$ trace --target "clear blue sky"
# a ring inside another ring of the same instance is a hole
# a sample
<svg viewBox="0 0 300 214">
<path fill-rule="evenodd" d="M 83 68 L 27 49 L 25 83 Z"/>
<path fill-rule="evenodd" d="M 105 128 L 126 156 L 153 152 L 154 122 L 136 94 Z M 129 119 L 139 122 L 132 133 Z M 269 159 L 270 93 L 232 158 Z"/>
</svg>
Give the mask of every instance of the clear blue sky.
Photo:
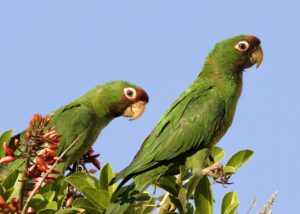
<svg viewBox="0 0 300 214">
<path fill-rule="evenodd" d="M 217 214 L 220 200 L 225 192 L 235 190 L 239 193 L 241 204 L 238 213 L 245 213 L 253 198 L 257 198 L 258 204 L 254 211 L 260 210 L 271 194 L 278 189 L 279 196 L 274 206 L 274 213 L 294 213 L 299 207 L 300 174 L 298 161 L 300 152 L 299 146 L 300 130 L 299 122 L 300 110 L 299 96 L 300 88 L 300 27 L 299 1 L 274 1 L 268 0 L 238 1 L 179 1 L 175 0 L 129 1 L 56 1 L 0 1 L 0 72 L 1 76 L 0 91 L 0 133 L 11 128 L 18 132 L 26 128 L 33 113 L 45 114 L 67 103 L 97 85 L 112 80 L 128 80 L 144 87 L 150 95 L 150 102 L 143 117 L 133 123 L 123 118 L 118 118 L 103 131 L 94 148 L 101 154 L 101 161 L 103 165 L 110 160 L 115 171 L 119 171 L 129 163 L 145 138 L 174 99 L 195 79 L 201 68 L 207 54 L 216 42 L 237 34 L 254 34 L 261 39 L 265 55 L 265 59 L 260 69 L 249 68 L 244 76 L 244 88 L 237 110 L 233 125 L 219 144 L 226 152 L 228 156 L 241 149 L 253 149 L 256 155 L 231 179 L 235 184 L 225 189 L 219 185 L 214 188 Z"/>
</svg>

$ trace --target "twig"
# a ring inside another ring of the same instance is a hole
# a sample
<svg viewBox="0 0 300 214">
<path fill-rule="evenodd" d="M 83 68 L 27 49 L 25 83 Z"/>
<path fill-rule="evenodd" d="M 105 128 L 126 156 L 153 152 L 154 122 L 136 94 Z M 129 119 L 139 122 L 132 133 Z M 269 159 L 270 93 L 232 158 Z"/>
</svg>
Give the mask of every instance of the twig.
<svg viewBox="0 0 300 214">
<path fill-rule="evenodd" d="M 58 158 L 55 162 L 41 178 L 37 184 L 36 183 L 35 187 L 30 193 L 29 197 L 28 197 L 24 206 L 22 210 L 21 214 L 26 214 L 26 211 L 29 205 L 29 203 L 34 195 L 37 191 L 38 189 L 42 184 L 45 179 L 50 173 L 57 165 L 58 163 L 68 151 L 72 148 L 75 143 L 77 143 L 80 138 L 83 134 L 80 134 L 70 145 Z"/>
<path fill-rule="evenodd" d="M 256 205 L 257 204 L 256 199 L 253 199 L 247 212 L 246 213 L 246 214 L 250 214 L 250 212 Z"/>
<path fill-rule="evenodd" d="M 157 210 L 157 214 L 159 214 L 161 210 L 163 205 L 166 201 L 168 198 L 170 193 L 168 192 L 167 191 L 163 198 L 161 202 L 160 202 L 158 206 L 160 208 Z"/>
<path fill-rule="evenodd" d="M 271 214 L 272 212 L 271 208 L 275 201 L 275 200 L 277 197 L 279 193 L 277 190 L 275 193 L 273 193 L 271 197 L 267 203 L 267 204 L 264 205 L 264 210 L 261 212 L 257 212 L 257 214 L 269 214 L 269 213 Z"/>
</svg>

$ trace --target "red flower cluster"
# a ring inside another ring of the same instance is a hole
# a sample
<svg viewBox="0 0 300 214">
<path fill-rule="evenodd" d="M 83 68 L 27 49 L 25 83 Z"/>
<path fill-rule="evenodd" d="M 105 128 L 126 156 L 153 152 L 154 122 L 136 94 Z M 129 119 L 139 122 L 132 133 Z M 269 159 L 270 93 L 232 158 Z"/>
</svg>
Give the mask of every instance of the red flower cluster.
<svg viewBox="0 0 300 214">
<path fill-rule="evenodd" d="M 56 151 L 59 147 L 61 135 L 57 134 L 54 126 L 46 128 L 50 121 L 50 117 L 48 116 L 43 117 L 39 114 L 35 114 L 30 122 L 30 125 L 26 133 L 26 139 L 27 155 L 30 157 L 34 157 L 34 159 L 30 158 L 29 163 L 28 161 L 26 172 L 28 177 L 34 181 L 38 181 L 42 174 L 48 170 L 51 166 L 57 160 Z M 56 180 L 50 177 L 45 179 L 45 182 Z"/>
<path fill-rule="evenodd" d="M 26 158 L 26 164 L 25 173 L 27 178 L 24 182 L 30 180 L 37 183 L 42 179 L 43 173 L 46 173 L 52 165 L 57 160 L 56 151 L 59 147 L 60 141 L 61 136 L 57 134 L 54 126 L 49 127 L 49 123 L 51 118 L 47 116 L 42 117 L 42 116 L 38 114 L 34 114 L 29 124 L 29 128 L 27 129 L 25 139 L 22 138 L 21 143 L 19 139 L 15 139 L 13 143 L 15 145 L 10 145 L 6 143 L 3 143 L 3 147 L 6 154 L 6 156 L 0 159 L 0 164 L 8 163 L 13 161 L 17 158 Z M 19 212 L 18 201 L 20 199 L 13 198 L 10 202 L 6 202 L 3 196 L 0 195 L 0 210 L 6 213 L 11 212 Z M 53 177 L 47 176 L 43 182 L 51 182 L 57 180 Z M 56 173 L 53 169 L 52 174 Z"/>
</svg>

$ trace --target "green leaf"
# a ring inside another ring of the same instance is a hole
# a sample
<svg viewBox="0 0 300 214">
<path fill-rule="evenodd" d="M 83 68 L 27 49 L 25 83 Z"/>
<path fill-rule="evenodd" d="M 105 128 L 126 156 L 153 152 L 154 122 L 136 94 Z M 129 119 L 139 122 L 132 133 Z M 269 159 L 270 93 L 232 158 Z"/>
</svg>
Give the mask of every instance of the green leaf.
<svg viewBox="0 0 300 214">
<path fill-rule="evenodd" d="M 53 200 L 57 201 L 58 205 L 58 207 L 61 207 L 65 197 L 67 193 L 67 182 L 65 181 L 63 176 L 61 176 L 54 182 L 52 182 L 51 190 L 54 191 L 55 191 L 55 199 Z"/>
<path fill-rule="evenodd" d="M 102 169 L 100 175 L 100 190 L 104 190 L 108 192 L 111 198 L 112 193 L 115 191 L 116 185 L 112 185 L 110 186 L 109 184 L 114 175 L 114 174 L 111 167 L 110 163 L 107 163 Z"/>
<path fill-rule="evenodd" d="M 191 203 L 187 203 L 187 209 L 186 214 L 194 214 L 194 208 L 192 204 Z"/>
<path fill-rule="evenodd" d="M 150 197 L 148 193 L 142 192 L 144 193 L 139 193 L 135 196 L 136 198 L 137 203 L 139 201 L 146 201 L 150 199 Z"/>
<path fill-rule="evenodd" d="M 41 210 L 40 210 L 36 213 L 39 214 L 53 214 L 55 211 L 51 209 L 43 209 Z"/>
<path fill-rule="evenodd" d="M 0 137 L 0 157 L 4 157 L 5 156 L 5 152 L 3 146 L 2 146 L 4 142 L 9 143 L 10 140 L 12 136 L 13 130 L 7 130 L 9 131 L 5 131 Z"/>
<path fill-rule="evenodd" d="M 53 200 L 55 196 L 55 192 L 54 191 L 50 191 L 48 192 L 43 194 L 43 196 L 45 199 L 46 200 L 50 202 L 53 201 Z"/>
<path fill-rule="evenodd" d="M 228 192 L 223 198 L 222 202 L 221 213 L 224 214 L 235 214 L 236 212 L 236 210 L 239 204 L 238 196 L 236 192 Z"/>
<path fill-rule="evenodd" d="M 198 176 L 200 175 L 194 175 L 190 178 L 189 182 L 186 183 L 187 187 L 187 199 L 190 199 L 192 195 L 193 194 L 196 187 L 199 181 L 203 176 L 204 175 Z"/>
<path fill-rule="evenodd" d="M 57 204 L 55 201 L 48 201 L 45 209 L 52 210 L 57 210 L 58 209 Z"/>
<path fill-rule="evenodd" d="M 37 210 L 41 210 L 46 207 L 47 202 L 41 194 L 35 194 L 31 200 L 29 204 L 31 207 Z"/>
<path fill-rule="evenodd" d="M 196 213 L 199 214 L 212 214 L 213 212 L 213 197 L 211 187 L 211 185 L 207 177 L 208 176 L 203 176 L 196 187 L 194 195 L 194 199 L 196 207 Z"/>
<path fill-rule="evenodd" d="M 188 194 L 186 194 L 187 192 L 185 188 L 180 188 L 178 196 L 178 200 L 179 199 L 183 209 L 183 213 L 186 213 L 187 209 L 186 208 L 187 200 L 186 196 Z"/>
<path fill-rule="evenodd" d="M 84 209 L 69 208 L 67 209 L 60 210 L 56 212 L 54 213 L 56 214 L 74 214 L 83 213 L 84 211 Z M 99 213 L 94 213 L 97 214 Z M 86 213 L 88 214 L 88 212 Z"/>
<path fill-rule="evenodd" d="M 236 171 L 234 167 L 230 166 L 224 166 L 222 169 L 224 173 L 229 174 L 234 174 Z"/>
<path fill-rule="evenodd" d="M 215 162 L 218 162 L 224 158 L 225 154 L 224 150 L 219 147 L 213 147 L 211 154 L 214 159 Z"/>
<path fill-rule="evenodd" d="M 164 189 L 170 193 L 175 196 L 177 196 L 179 192 L 179 187 L 177 183 L 176 182 L 176 178 L 173 176 L 163 176 L 165 177 L 161 177 L 156 183 L 155 181 L 155 185 L 156 185 Z"/>
<path fill-rule="evenodd" d="M 106 209 L 110 203 L 110 198 L 108 192 L 103 190 L 93 189 L 95 188 L 85 187 L 82 192 L 91 203 L 95 204 L 95 206 L 102 210 Z"/>
<path fill-rule="evenodd" d="M 149 207 L 145 207 L 143 210 L 142 214 L 148 214 L 152 213 L 152 212 L 155 207 L 153 206 L 147 206 Z M 147 205 L 155 205 L 155 200 L 153 197 L 148 201 L 149 202 L 145 204 Z"/>
<path fill-rule="evenodd" d="M 98 210 L 96 206 L 95 208 L 95 204 L 92 203 L 88 200 L 84 198 L 77 198 L 73 203 L 73 208 L 80 208 L 86 210 L 87 213 L 101 214 L 100 210 L 99 212 Z"/>
<path fill-rule="evenodd" d="M 90 188 L 99 189 L 99 184 L 98 180 L 94 177 L 87 173 L 75 173 L 65 178 L 65 181 L 69 183 L 73 186 L 77 188 L 80 192 L 82 192 L 84 188 L 88 187 Z"/>
<path fill-rule="evenodd" d="M 17 180 L 18 175 L 18 171 L 17 170 L 15 171 L 5 178 L 3 182 L 2 181 L 2 186 L 7 190 L 13 187 Z"/>
<path fill-rule="evenodd" d="M 176 207 L 180 213 L 184 213 L 183 210 L 185 208 L 183 208 L 181 203 L 179 199 L 171 195 L 169 195 L 169 197 L 172 203 L 175 204 Z"/>
<path fill-rule="evenodd" d="M 246 163 L 253 155 L 253 151 L 249 150 L 242 150 L 238 152 L 233 155 L 229 160 L 226 165 L 235 168 L 235 170 L 236 170 Z"/>
</svg>

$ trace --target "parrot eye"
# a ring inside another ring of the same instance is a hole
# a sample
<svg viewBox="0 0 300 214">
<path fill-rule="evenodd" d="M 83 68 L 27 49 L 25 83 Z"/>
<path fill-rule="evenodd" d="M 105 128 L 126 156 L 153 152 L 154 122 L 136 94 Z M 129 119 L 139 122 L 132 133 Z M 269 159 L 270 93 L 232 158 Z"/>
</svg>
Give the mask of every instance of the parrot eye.
<svg viewBox="0 0 300 214">
<path fill-rule="evenodd" d="M 239 51 L 243 52 L 247 50 L 248 50 L 249 46 L 249 43 L 246 41 L 242 41 L 238 42 L 235 46 L 235 50 L 236 49 Z"/>
<path fill-rule="evenodd" d="M 137 94 L 136 95 L 136 90 L 134 88 L 128 87 L 130 88 L 124 88 L 123 91 L 126 97 L 130 99 L 135 99 Z"/>
</svg>

